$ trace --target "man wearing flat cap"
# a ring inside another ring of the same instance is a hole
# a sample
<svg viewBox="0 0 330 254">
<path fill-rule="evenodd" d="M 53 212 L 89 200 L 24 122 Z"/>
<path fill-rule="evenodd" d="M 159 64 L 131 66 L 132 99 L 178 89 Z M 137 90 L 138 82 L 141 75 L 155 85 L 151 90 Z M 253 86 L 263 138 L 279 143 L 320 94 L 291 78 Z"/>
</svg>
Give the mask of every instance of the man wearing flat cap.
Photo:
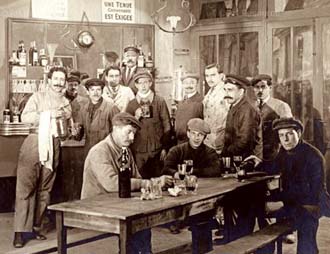
<svg viewBox="0 0 330 254">
<path fill-rule="evenodd" d="M 186 129 L 186 134 L 188 138 L 188 141 L 173 147 L 169 151 L 165 159 L 163 173 L 165 174 L 174 176 L 174 178 L 179 179 L 177 168 L 177 164 L 182 164 L 187 160 L 192 160 L 193 164 L 193 176 L 202 177 L 217 177 L 221 175 L 219 158 L 215 150 L 205 145 L 204 142 L 206 135 L 210 133 L 210 127 L 205 121 L 199 118 L 193 118 L 188 121 Z M 212 210 L 211 212 L 207 212 L 195 217 L 190 221 L 192 224 L 190 228 L 193 236 L 192 241 L 193 249 L 193 253 L 204 253 L 211 250 L 212 242 L 211 223 L 210 218 L 214 217 L 214 212 Z"/>
<path fill-rule="evenodd" d="M 279 149 L 279 142 L 278 137 L 276 132 L 272 130 L 272 124 L 275 119 L 286 117 L 292 117 L 291 107 L 286 103 L 282 101 L 271 96 L 272 90 L 272 79 L 269 75 L 263 74 L 258 74 L 251 82 L 256 98 L 255 105 L 258 109 L 260 113 L 262 121 L 262 129 L 263 151 L 263 159 L 268 160 L 274 159 Z"/>
<path fill-rule="evenodd" d="M 187 124 L 190 119 L 195 118 L 199 118 L 203 119 L 203 102 L 202 104 L 203 97 L 198 93 L 197 88 L 199 77 L 197 74 L 190 73 L 186 73 L 181 79 L 184 91 L 184 100 L 179 102 L 177 106 L 175 124 L 175 130 L 178 144 L 185 142 L 188 140 L 186 132 L 187 130 Z"/>
<path fill-rule="evenodd" d="M 137 61 L 139 53 L 139 49 L 133 46 L 129 46 L 124 49 L 124 57 L 123 61 L 125 65 L 126 66 L 122 68 L 121 74 L 122 72 L 122 84 L 131 88 L 134 93 L 135 95 L 137 91 L 137 89 L 134 84 L 134 80 L 133 78 L 137 71 Z"/>
<path fill-rule="evenodd" d="M 221 153 L 224 145 L 224 136 L 226 123 L 226 119 L 229 108 L 229 104 L 227 102 L 224 98 L 225 94 L 224 87 L 224 81 L 225 75 L 218 64 L 212 63 L 214 64 L 207 65 L 204 72 L 205 76 L 205 80 L 207 84 L 210 88 L 203 100 L 203 109 L 204 119 L 209 125 L 211 129 L 211 133 L 207 135 L 204 143 L 213 149 L 217 150 L 217 153 Z"/>
<path fill-rule="evenodd" d="M 249 159 L 253 159 L 260 169 L 264 170 L 270 174 L 281 174 L 281 187 L 279 191 L 270 196 L 270 201 L 281 201 L 283 206 L 278 211 L 272 211 L 272 215 L 278 218 L 286 217 L 292 219 L 298 234 L 297 254 L 314 254 L 318 253 L 316 237 L 319 224 L 319 218 L 322 216 L 330 217 L 330 206 L 329 195 L 326 191 L 324 169 L 325 171 L 325 159 L 319 150 L 302 139 L 303 125 L 300 121 L 293 118 L 280 118 L 273 121 L 273 128 L 278 134 L 280 140 L 281 146 L 279 153 L 273 161 L 262 161 L 255 156 L 251 156 Z"/>
<path fill-rule="evenodd" d="M 107 137 L 93 147 L 90 150 L 85 161 L 83 183 L 81 197 L 82 199 L 95 196 L 101 194 L 113 192 L 118 192 L 118 174 L 120 167 L 120 159 L 124 148 L 128 151 L 128 163 L 131 170 L 131 191 L 137 191 L 150 185 L 150 180 L 142 180 L 134 160 L 132 153 L 129 147 L 133 142 L 137 130 L 141 128 L 140 122 L 133 116 L 125 112 L 121 112 L 114 116 L 112 120 L 112 131 Z M 137 232 L 131 237 L 128 243 L 130 249 L 129 253 L 151 253 L 151 230 L 149 229 Z M 168 176 L 161 176 L 160 178 L 162 186 L 168 185 L 172 184 L 172 177 Z"/>
<path fill-rule="evenodd" d="M 229 74 L 226 77 L 224 88 L 226 95 L 224 97 L 231 106 L 227 116 L 225 132 L 224 147 L 221 155 L 225 157 L 242 156 L 243 159 L 248 156 L 254 154 L 257 145 L 261 143 L 260 130 L 260 116 L 256 109 L 248 102 L 245 91 L 250 82 L 242 76 Z"/>
<path fill-rule="evenodd" d="M 155 94 L 151 89 L 153 82 L 152 75 L 147 71 L 143 72 L 138 72 L 134 77 L 135 85 L 138 91 L 135 98 L 129 102 L 126 111 L 136 117 L 141 122 L 142 128 L 137 132 L 135 140 L 132 146 L 132 149 L 134 153 L 136 162 L 143 178 L 149 178 L 159 176 L 162 169 L 162 163 L 165 157 L 169 139 L 165 137 L 170 134 L 171 127 L 169 113 L 165 99 Z"/>
<path fill-rule="evenodd" d="M 89 102 L 84 105 L 81 109 L 78 116 L 77 121 L 79 123 L 84 127 L 86 140 L 85 145 L 85 150 L 86 154 L 91 147 L 106 137 L 110 133 L 112 126 L 112 118 L 120 111 L 117 107 L 111 103 L 106 101 L 102 97 L 103 89 L 105 84 L 102 80 L 95 78 L 91 78 L 86 81 L 85 85 L 89 98 Z"/>
</svg>

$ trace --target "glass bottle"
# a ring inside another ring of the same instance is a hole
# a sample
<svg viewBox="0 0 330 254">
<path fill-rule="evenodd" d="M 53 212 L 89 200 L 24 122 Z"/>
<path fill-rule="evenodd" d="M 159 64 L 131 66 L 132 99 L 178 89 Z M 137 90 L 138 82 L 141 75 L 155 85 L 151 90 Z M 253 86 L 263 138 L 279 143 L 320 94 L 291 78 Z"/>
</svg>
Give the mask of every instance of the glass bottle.
<svg viewBox="0 0 330 254">
<path fill-rule="evenodd" d="M 119 198 L 130 198 L 131 196 L 131 179 L 130 181 L 131 175 L 131 170 L 129 164 L 129 156 L 128 151 L 126 147 L 123 147 L 120 159 L 120 167 L 118 179 L 118 184 L 119 190 L 118 195 L 119 193 Z"/>
<path fill-rule="evenodd" d="M 20 44 L 18 52 L 19 65 L 22 66 L 26 65 L 27 56 L 26 51 L 24 45 L 24 41 L 22 40 L 21 39 Z"/>
</svg>

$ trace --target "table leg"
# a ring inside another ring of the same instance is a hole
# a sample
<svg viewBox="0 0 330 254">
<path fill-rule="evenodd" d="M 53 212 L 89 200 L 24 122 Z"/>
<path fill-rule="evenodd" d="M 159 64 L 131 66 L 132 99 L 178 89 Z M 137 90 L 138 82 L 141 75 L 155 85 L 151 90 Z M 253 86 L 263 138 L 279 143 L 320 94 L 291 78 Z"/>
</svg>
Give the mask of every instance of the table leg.
<svg viewBox="0 0 330 254">
<path fill-rule="evenodd" d="M 128 252 L 128 234 L 127 225 L 125 221 L 120 221 L 120 227 L 119 244 L 119 253 L 122 254 L 127 254 Z"/>
<path fill-rule="evenodd" d="M 65 225 L 64 227 L 64 223 L 63 212 L 59 211 L 56 211 L 56 226 L 57 232 L 58 250 L 58 254 L 67 254 L 67 229 Z"/>
</svg>

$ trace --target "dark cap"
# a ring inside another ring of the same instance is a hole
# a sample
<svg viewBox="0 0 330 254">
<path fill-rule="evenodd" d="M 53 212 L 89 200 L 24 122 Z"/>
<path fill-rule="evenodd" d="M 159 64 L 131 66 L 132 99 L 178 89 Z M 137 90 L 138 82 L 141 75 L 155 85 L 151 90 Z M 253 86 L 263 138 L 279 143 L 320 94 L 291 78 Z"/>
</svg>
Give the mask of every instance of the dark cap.
<svg viewBox="0 0 330 254">
<path fill-rule="evenodd" d="M 139 121 L 132 115 L 126 112 L 121 112 L 117 114 L 112 118 L 112 125 L 114 126 L 131 125 L 136 128 L 139 129 L 141 129 L 141 125 Z"/>
<path fill-rule="evenodd" d="M 133 79 L 135 82 L 140 78 L 150 78 L 152 82 L 153 78 L 150 72 L 146 71 L 140 71 L 142 72 L 138 72 L 134 75 Z"/>
<path fill-rule="evenodd" d="M 253 86 L 260 82 L 261 81 L 266 81 L 267 83 L 267 85 L 271 85 L 272 84 L 272 80 L 271 76 L 270 76 L 266 74 L 260 74 L 256 76 L 252 79 L 251 84 Z"/>
<path fill-rule="evenodd" d="M 191 130 L 196 131 L 203 134 L 204 135 L 206 135 L 210 133 L 210 128 L 208 124 L 203 120 L 199 118 L 193 118 L 189 120 L 187 124 L 188 130 Z"/>
<path fill-rule="evenodd" d="M 304 128 L 304 127 L 301 121 L 298 120 L 291 117 L 289 118 L 282 118 L 274 120 L 272 126 L 273 130 L 277 131 L 277 130 L 289 128 L 292 128 L 296 130 L 301 130 L 302 133 Z"/>
<path fill-rule="evenodd" d="M 94 86 L 101 86 L 102 88 L 103 89 L 105 85 L 104 81 L 101 80 L 97 78 L 89 78 L 91 79 L 87 79 L 85 83 L 86 90 L 87 89 L 89 89 L 89 87 Z"/>
<path fill-rule="evenodd" d="M 230 83 L 235 85 L 239 87 L 240 88 L 246 89 L 250 84 L 249 80 L 239 75 L 233 74 L 230 74 L 226 75 L 225 83 Z"/>
<path fill-rule="evenodd" d="M 77 81 L 79 84 L 80 82 L 80 78 L 78 76 L 74 75 L 69 75 L 67 79 L 68 82 Z"/>
<path fill-rule="evenodd" d="M 106 51 L 104 55 L 105 55 L 106 58 L 114 61 L 119 58 L 118 54 L 116 52 L 112 51 Z"/>
<path fill-rule="evenodd" d="M 139 49 L 133 46 L 126 46 L 128 47 L 124 48 L 124 53 L 128 52 L 129 51 L 133 51 L 137 53 L 138 55 L 139 53 Z"/>
<path fill-rule="evenodd" d="M 184 73 L 182 77 L 181 76 L 181 81 L 182 81 L 187 78 L 192 78 L 197 80 L 198 82 L 199 78 L 199 75 L 196 73 Z"/>
</svg>

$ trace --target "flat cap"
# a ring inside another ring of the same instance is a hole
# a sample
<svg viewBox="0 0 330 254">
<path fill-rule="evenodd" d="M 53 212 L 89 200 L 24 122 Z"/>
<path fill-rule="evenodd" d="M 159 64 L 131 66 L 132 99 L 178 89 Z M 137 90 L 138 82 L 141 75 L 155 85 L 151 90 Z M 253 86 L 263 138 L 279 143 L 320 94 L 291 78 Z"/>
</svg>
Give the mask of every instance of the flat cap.
<svg viewBox="0 0 330 254">
<path fill-rule="evenodd" d="M 187 124 L 188 129 L 191 130 L 196 131 L 205 135 L 209 134 L 211 132 L 210 129 L 209 125 L 203 120 L 199 118 L 193 118 L 189 120 Z"/>
<path fill-rule="evenodd" d="M 124 48 L 124 53 L 128 52 L 129 51 L 133 51 L 137 53 L 138 55 L 140 53 L 138 48 L 137 48 L 133 46 L 128 46 Z"/>
<path fill-rule="evenodd" d="M 150 72 L 146 71 L 139 71 L 141 72 L 137 72 L 134 76 L 133 78 L 135 82 L 140 78 L 151 78 L 149 79 L 153 80 L 153 78 Z"/>
<path fill-rule="evenodd" d="M 112 125 L 114 126 L 131 125 L 136 128 L 139 129 L 141 129 L 141 125 L 139 121 L 132 115 L 126 112 L 121 112 L 117 114 L 112 118 Z"/>
<path fill-rule="evenodd" d="M 196 79 L 198 82 L 199 78 L 199 75 L 196 73 L 184 73 L 181 78 L 181 81 L 185 80 L 183 79 L 191 78 Z"/>
<path fill-rule="evenodd" d="M 225 83 L 230 83 L 235 85 L 239 87 L 240 88 L 246 89 L 250 84 L 249 80 L 239 75 L 233 74 L 230 74 L 226 75 Z"/>
<path fill-rule="evenodd" d="M 119 57 L 117 53 L 113 51 L 106 51 L 104 54 L 107 59 L 114 60 L 118 59 Z"/>
<path fill-rule="evenodd" d="M 80 78 L 78 76 L 74 75 L 69 75 L 67 79 L 68 83 L 69 82 L 75 81 L 80 82 Z"/>
<path fill-rule="evenodd" d="M 289 118 L 281 118 L 274 120 L 272 126 L 273 130 L 277 131 L 277 130 L 289 128 L 293 128 L 296 130 L 300 130 L 303 132 L 304 127 L 301 121 L 298 120 L 291 117 Z"/>
<path fill-rule="evenodd" d="M 253 86 L 260 82 L 261 81 L 266 81 L 267 83 L 267 85 L 271 85 L 272 79 L 272 77 L 266 74 L 260 74 L 256 76 L 251 80 L 251 85 Z"/>
<path fill-rule="evenodd" d="M 85 85 L 86 89 L 87 89 L 92 86 L 101 86 L 103 89 L 105 85 L 104 81 L 100 80 L 102 79 L 94 78 L 89 78 L 91 79 L 87 79 L 85 83 Z"/>
</svg>

